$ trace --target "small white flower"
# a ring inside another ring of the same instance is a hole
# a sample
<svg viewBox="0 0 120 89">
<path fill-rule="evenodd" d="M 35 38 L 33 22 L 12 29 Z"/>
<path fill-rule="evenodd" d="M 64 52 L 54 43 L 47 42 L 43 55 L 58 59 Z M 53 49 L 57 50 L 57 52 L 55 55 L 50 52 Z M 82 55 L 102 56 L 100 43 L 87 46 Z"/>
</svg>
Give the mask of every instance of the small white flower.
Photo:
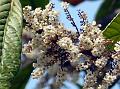
<svg viewBox="0 0 120 89">
<path fill-rule="evenodd" d="M 118 52 L 120 51 L 120 41 L 116 43 L 114 49 L 117 53 Z"/>
<path fill-rule="evenodd" d="M 30 6 L 24 6 L 26 7 L 22 9 L 24 10 L 32 10 L 32 7 Z"/>
<path fill-rule="evenodd" d="M 51 10 L 53 5 L 51 2 L 49 4 L 44 7 L 48 10 Z"/>
<path fill-rule="evenodd" d="M 94 21 L 93 20 L 92 25 L 96 25 L 96 21 Z"/>
<path fill-rule="evenodd" d="M 97 78 L 102 75 L 102 70 L 101 73 L 98 71 L 105 67 L 109 58 L 105 54 L 107 50 L 105 48 L 105 41 L 106 41 L 102 34 L 102 32 L 99 27 L 94 20 L 93 23 L 84 22 L 86 23 L 83 27 L 82 25 L 83 33 L 82 31 L 80 35 L 78 40 L 77 38 L 78 36 L 74 33 L 72 31 L 68 31 L 68 29 L 65 29 L 63 24 L 59 22 L 58 16 L 58 12 L 52 9 L 53 8 L 53 4 L 52 3 L 48 4 L 44 10 L 40 9 L 42 8 L 37 8 L 34 10 L 30 10 L 33 9 L 29 6 L 26 6 L 23 10 L 23 14 L 25 19 L 28 23 L 25 28 L 28 32 L 32 34 L 30 38 L 32 38 L 32 40 L 23 46 L 23 53 L 25 53 L 27 57 L 31 58 L 32 59 L 36 59 L 37 63 L 33 65 L 36 69 L 32 74 L 34 78 L 38 78 L 47 70 L 49 75 L 51 76 L 55 76 L 56 78 L 56 89 L 58 89 L 62 84 L 62 83 L 66 78 L 66 73 L 67 75 L 69 70 L 68 66 L 62 67 L 62 64 L 66 65 L 67 62 L 70 62 L 71 66 L 74 66 L 73 70 L 68 73 L 72 74 L 73 73 L 84 69 L 87 73 L 86 78 L 85 85 L 84 89 L 107 89 L 108 85 L 116 78 L 118 71 L 116 71 L 116 74 L 113 70 L 111 76 L 110 74 L 106 74 L 105 78 L 103 80 L 105 81 L 101 81 L 101 85 L 97 87 L 93 87 L 97 84 Z M 120 42 L 116 43 L 115 46 L 114 50 L 115 50 L 114 54 L 111 54 L 113 58 L 113 59 L 117 60 L 117 62 L 116 66 L 119 66 L 120 54 L 119 56 L 120 46 Z M 66 2 L 62 2 L 61 4 L 65 11 L 66 10 L 67 10 L 70 4 Z M 94 72 L 88 69 L 94 64 L 96 67 Z M 83 12 L 83 17 L 80 19 L 86 19 L 86 14 L 85 16 Z M 96 61 L 91 60 L 93 59 L 97 60 Z M 105 82 L 107 84 L 102 84 Z"/>
<path fill-rule="evenodd" d="M 65 2 L 62 2 L 61 5 L 64 9 L 67 9 L 69 7 L 69 3 Z"/>
<path fill-rule="evenodd" d="M 67 49 L 71 48 L 72 44 L 72 40 L 71 39 L 67 37 L 64 37 L 57 42 L 59 45 L 61 47 L 65 49 Z"/>
<path fill-rule="evenodd" d="M 100 68 L 102 68 L 106 65 L 107 61 L 107 58 L 103 57 L 99 59 L 98 58 L 95 62 L 95 65 Z"/>
<path fill-rule="evenodd" d="M 106 73 L 106 77 L 105 75 L 104 80 L 108 83 L 112 83 L 116 78 L 116 76 L 115 75 L 111 75 L 108 73 Z"/>
<path fill-rule="evenodd" d="M 101 55 L 101 51 L 100 53 L 99 50 L 96 48 L 92 48 L 94 49 L 91 51 L 94 56 L 100 56 Z"/>
<path fill-rule="evenodd" d="M 34 14 L 40 15 L 41 13 L 42 15 L 42 11 L 41 8 L 36 8 L 34 12 Z"/>
<path fill-rule="evenodd" d="M 93 43 L 91 40 L 88 36 L 83 36 L 79 38 L 80 40 L 80 45 L 83 46 L 84 49 L 88 50 L 92 49 L 94 44 Z"/>
</svg>

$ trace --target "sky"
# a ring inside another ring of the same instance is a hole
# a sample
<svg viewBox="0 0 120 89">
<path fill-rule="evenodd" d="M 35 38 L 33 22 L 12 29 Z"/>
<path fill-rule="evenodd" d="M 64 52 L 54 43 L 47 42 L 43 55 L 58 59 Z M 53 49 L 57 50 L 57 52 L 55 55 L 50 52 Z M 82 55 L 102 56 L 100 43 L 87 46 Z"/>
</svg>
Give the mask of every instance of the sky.
<svg viewBox="0 0 120 89">
<path fill-rule="evenodd" d="M 77 10 L 81 9 L 80 10 L 85 12 L 88 16 L 89 23 L 90 22 L 92 22 L 93 21 L 98 10 L 103 0 L 88 1 L 86 0 L 86 1 L 76 6 L 70 6 L 69 9 L 70 13 L 74 19 L 78 27 L 80 27 L 80 23 L 79 22 L 80 20 L 77 14 L 78 14 L 77 11 Z M 59 0 L 51 0 L 51 3 L 52 1 L 55 5 L 55 10 L 58 10 L 60 14 L 59 18 L 62 23 L 64 23 L 65 27 L 70 29 L 74 29 L 70 23 L 66 18 L 66 16 L 63 10 L 63 9 L 60 4 Z"/>
<path fill-rule="evenodd" d="M 86 1 L 81 4 L 78 5 L 73 7 L 74 6 L 70 6 L 69 10 L 76 23 L 76 24 L 80 29 L 80 25 L 79 21 L 80 21 L 78 16 L 77 13 L 78 8 L 79 9 L 85 11 L 87 13 L 89 22 L 95 21 L 94 20 L 95 16 L 97 12 L 97 11 L 102 3 L 104 1 L 102 0 L 96 0 L 94 1 Z M 72 26 L 68 20 L 66 19 L 66 15 L 64 13 L 63 9 L 60 4 L 59 0 L 51 0 L 51 2 L 55 4 L 55 10 L 59 11 L 59 14 L 60 12 L 59 18 L 62 23 L 64 23 L 64 25 L 67 29 L 68 28 L 72 30 L 75 30 L 74 26 L 73 28 Z M 37 85 L 38 81 L 37 79 L 33 79 L 30 77 L 29 81 L 25 89 L 35 89 L 36 85 Z M 77 87 L 72 84 L 71 84 L 67 82 L 65 82 L 67 86 L 71 89 L 77 89 Z M 114 88 L 111 89 L 120 89 L 117 84 Z M 66 88 L 61 88 L 64 89 Z M 80 80 L 79 82 L 81 82 Z"/>
</svg>

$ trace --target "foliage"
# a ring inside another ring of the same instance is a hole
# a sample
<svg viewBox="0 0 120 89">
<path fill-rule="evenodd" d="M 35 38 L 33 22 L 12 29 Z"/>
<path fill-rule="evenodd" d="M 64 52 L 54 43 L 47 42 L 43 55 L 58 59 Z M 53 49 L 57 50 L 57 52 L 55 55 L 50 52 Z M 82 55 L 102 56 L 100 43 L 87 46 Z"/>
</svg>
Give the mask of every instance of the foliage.
<svg viewBox="0 0 120 89">
<path fill-rule="evenodd" d="M 12 89 L 24 89 L 25 88 L 27 81 L 28 83 L 29 76 L 30 76 L 33 69 L 32 65 L 33 64 L 29 65 L 26 67 L 20 70 L 17 75 L 12 82 L 12 86 L 13 85 L 11 88 Z"/>
<path fill-rule="evenodd" d="M 114 46 L 114 44 L 118 41 L 120 41 L 120 14 L 117 14 L 116 17 L 113 18 L 113 19 L 108 25 L 105 29 L 103 33 L 104 36 L 108 39 L 114 40 L 113 41 L 113 43 L 108 45 L 107 48 L 111 50 L 113 50 Z"/>
<path fill-rule="evenodd" d="M 19 71 L 17 75 L 14 79 L 12 83 L 14 85 L 10 88 L 13 89 L 24 89 L 28 81 L 30 76 L 33 69 L 32 65 L 30 64 L 28 65 L 24 68 Z M 48 0 L 20 0 L 20 1 L 22 5 L 22 7 L 29 5 L 31 5 L 34 10 L 36 7 L 40 7 L 45 8 L 45 5 L 50 1 Z M 22 84 L 20 83 L 18 82 L 22 82 Z"/>
<path fill-rule="evenodd" d="M 50 1 L 48 0 L 20 0 L 20 1 L 22 5 L 22 7 L 24 7 L 28 5 L 32 6 L 33 10 L 34 9 L 38 7 L 45 8 L 45 5 Z"/>
<path fill-rule="evenodd" d="M 119 8 L 120 8 L 120 0 L 111 0 L 113 1 L 108 0 L 104 0 L 104 1 L 101 6 L 99 10 L 98 11 L 98 12 L 96 16 L 96 21 L 103 19 L 104 17 L 110 15 L 108 14 L 113 13 L 113 11 Z"/>
<path fill-rule="evenodd" d="M 112 40 L 116 42 L 116 41 L 120 41 L 120 14 L 119 14 L 110 22 L 112 23 L 109 23 L 107 27 L 105 29 L 104 34 L 103 32 L 104 36 L 106 36 L 106 38 L 112 39 Z"/>
<path fill-rule="evenodd" d="M 1 54 L 0 61 L 1 59 L 0 64 L 0 89 L 9 89 L 11 85 L 10 82 L 13 77 L 14 77 L 17 72 L 19 68 L 20 63 L 19 58 L 20 60 L 21 46 L 21 41 L 22 25 L 22 10 L 21 5 L 19 1 L 20 0 L 1 0 L 0 3 L 0 45 L 1 43 L 0 48 L 0 56 Z"/>
</svg>

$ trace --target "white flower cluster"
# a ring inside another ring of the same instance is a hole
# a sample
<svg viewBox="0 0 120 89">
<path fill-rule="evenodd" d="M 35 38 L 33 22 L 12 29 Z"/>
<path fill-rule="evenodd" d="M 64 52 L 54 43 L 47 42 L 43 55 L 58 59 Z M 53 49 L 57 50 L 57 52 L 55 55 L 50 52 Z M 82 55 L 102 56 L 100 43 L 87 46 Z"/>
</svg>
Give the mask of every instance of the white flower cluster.
<svg viewBox="0 0 120 89">
<path fill-rule="evenodd" d="M 108 58 L 102 57 L 101 59 L 97 59 L 95 62 L 95 65 L 98 67 L 102 68 L 106 65 L 107 59 Z"/>
<path fill-rule="evenodd" d="M 78 73 L 82 70 L 83 70 L 87 72 L 86 79 L 83 89 L 104 89 L 108 88 L 109 84 L 110 84 L 115 80 L 118 75 L 117 73 L 120 69 L 120 65 L 117 63 L 114 67 L 115 62 L 119 62 L 120 64 L 119 58 L 120 60 L 120 42 L 116 43 L 115 46 L 115 52 L 112 52 L 106 49 L 107 44 L 113 42 L 109 40 L 108 40 L 103 37 L 102 32 L 99 28 L 100 25 L 96 25 L 96 24 L 95 20 L 92 24 L 87 22 L 86 14 L 83 12 L 79 12 L 81 20 L 82 18 L 83 20 L 82 29 L 83 31 L 78 33 L 78 29 L 75 24 L 73 20 L 73 19 L 68 11 L 68 8 L 69 4 L 65 2 L 62 5 L 64 9 L 67 14 L 67 19 L 69 18 L 73 26 L 77 28 L 77 33 L 75 33 L 64 28 L 63 24 L 59 22 L 58 16 L 58 12 L 54 10 L 53 9 L 53 4 L 49 3 L 43 11 L 41 8 L 36 8 L 35 10 L 31 10 L 31 6 L 26 6 L 23 10 L 24 20 L 25 18 L 26 22 L 25 30 L 29 32 L 32 39 L 28 43 L 24 45 L 23 49 L 23 53 L 27 55 L 26 56 L 30 57 L 32 54 L 31 58 L 37 60 L 37 63 L 33 63 L 33 67 L 37 68 L 34 70 L 32 74 L 33 78 L 39 78 L 46 72 L 44 71 L 48 71 L 48 73 L 51 77 L 55 77 L 56 81 L 54 83 L 54 88 L 58 89 L 61 85 L 62 87 L 62 82 L 67 79 L 67 77 L 66 79 L 67 74 L 71 74 Z"/>
<path fill-rule="evenodd" d="M 64 9 L 68 9 L 69 5 L 70 4 L 66 2 L 62 2 L 61 5 Z"/>
<path fill-rule="evenodd" d="M 100 55 L 104 52 L 105 48 L 104 42 L 104 38 L 102 34 L 102 32 L 98 27 L 98 25 L 97 27 L 94 21 L 93 23 L 95 24 L 87 24 L 84 26 L 83 27 L 84 32 L 80 35 L 79 40 L 80 40 L 80 44 L 81 48 L 83 48 L 85 50 L 93 50 L 91 51 L 94 56 L 102 56 Z"/>
<path fill-rule="evenodd" d="M 116 78 L 116 76 L 112 75 L 111 75 L 108 73 L 106 73 L 106 77 L 105 75 L 104 79 L 108 84 L 115 80 Z"/>
<path fill-rule="evenodd" d="M 116 43 L 115 46 L 114 50 L 117 52 L 120 52 L 120 41 Z"/>
<path fill-rule="evenodd" d="M 116 53 L 112 55 L 112 56 L 115 60 L 120 61 L 120 41 L 116 43 L 114 49 L 116 52 Z"/>
</svg>

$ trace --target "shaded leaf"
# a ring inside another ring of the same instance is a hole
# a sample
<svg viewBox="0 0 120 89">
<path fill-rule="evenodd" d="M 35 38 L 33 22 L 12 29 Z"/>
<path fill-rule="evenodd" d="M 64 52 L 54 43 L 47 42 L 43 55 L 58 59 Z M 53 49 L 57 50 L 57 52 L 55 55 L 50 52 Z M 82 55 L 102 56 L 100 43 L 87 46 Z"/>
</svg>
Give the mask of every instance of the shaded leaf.
<svg viewBox="0 0 120 89">
<path fill-rule="evenodd" d="M 104 0 L 104 1 L 101 6 L 97 13 L 96 17 L 96 21 L 98 21 L 104 18 L 115 11 L 116 9 L 120 8 L 120 0 L 111 0 L 113 1 L 108 0 Z"/>
<path fill-rule="evenodd" d="M 117 14 L 116 17 L 113 18 L 113 19 L 108 25 L 105 29 L 103 33 L 104 36 L 109 39 L 113 40 L 115 42 L 120 41 L 120 14 Z"/>
<path fill-rule="evenodd" d="M 41 7 L 42 9 L 45 8 L 45 5 L 48 4 L 49 0 L 20 0 L 20 1 L 22 5 L 22 7 L 24 7 L 28 5 L 32 6 L 33 10 L 34 9 L 38 7 Z"/>
<path fill-rule="evenodd" d="M 83 86 L 77 83 L 76 85 L 78 88 L 79 89 L 83 89 Z"/>
<path fill-rule="evenodd" d="M 26 67 L 20 70 L 17 75 L 12 82 L 12 86 L 11 89 L 25 89 L 26 83 L 27 83 L 32 71 L 33 71 L 33 68 L 31 63 L 30 65 L 29 65 Z"/>
</svg>

